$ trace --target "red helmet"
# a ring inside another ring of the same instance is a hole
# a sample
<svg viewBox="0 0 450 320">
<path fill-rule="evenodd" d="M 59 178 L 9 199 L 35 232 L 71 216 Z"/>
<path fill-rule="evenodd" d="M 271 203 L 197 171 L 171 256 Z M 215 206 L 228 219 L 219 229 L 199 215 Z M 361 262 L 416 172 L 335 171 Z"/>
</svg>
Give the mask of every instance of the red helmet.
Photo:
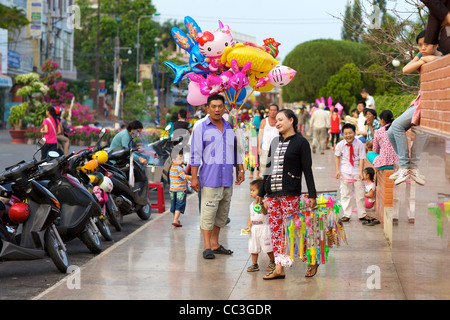
<svg viewBox="0 0 450 320">
<path fill-rule="evenodd" d="M 27 204 L 20 202 L 22 203 L 17 203 L 11 206 L 9 210 L 9 216 L 10 220 L 16 223 L 22 223 L 26 221 L 28 219 L 29 215 L 29 207 Z"/>
</svg>

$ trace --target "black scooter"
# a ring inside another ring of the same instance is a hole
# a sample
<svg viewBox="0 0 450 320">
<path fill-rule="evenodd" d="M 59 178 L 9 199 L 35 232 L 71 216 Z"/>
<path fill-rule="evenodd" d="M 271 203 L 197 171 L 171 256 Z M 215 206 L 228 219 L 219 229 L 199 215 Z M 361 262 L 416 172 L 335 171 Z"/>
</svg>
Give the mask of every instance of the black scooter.
<svg viewBox="0 0 450 320">
<path fill-rule="evenodd" d="M 102 251 L 102 247 L 98 229 L 93 218 L 99 216 L 102 211 L 97 201 L 94 197 L 83 185 L 79 180 L 72 175 L 64 172 L 65 169 L 73 159 L 74 155 L 73 154 L 66 156 L 61 156 L 52 160 L 47 161 L 41 168 L 36 178 L 42 184 L 52 192 L 61 204 L 61 217 L 55 221 L 56 226 L 63 240 L 67 242 L 79 237 L 82 241 L 92 253 L 98 253 Z M 49 156 L 53 157 L 53 155 L 49 153 Z M 87 175 L 85 179 L 89 180 Z"/>
<path fill-rule="evenodd" d="M 60 216 L 60 204 L 54 195 L 41 185 L 32 179 L 39 169 L 39 165 L 46 160 L 38 162 L 34 160 L 27 162 L 23 161 L 14 166 L 8 168 L 0 176 L 0 185 L 5 186 L 0 188 L 4 196 L 15 196 L 17 200 L 21 200 L 23 206 L 25 202 L 29 210 L 29 216 L 25 221 L 21 222 L 14 221 L 10 219 L 8 210 L 20 203 L 1 203 L 0 210 L 0 260 L 27 260 L 40 259 L 44 257 L 48 254 L 56 266 L 61 272 L 65 273 L 70 265 L 65 246 L 54 223 L 56 219 Z M 45 143 L 45 139 L 41 139 L 39 145 L 41 149 Z"/>
<path fill-rule="evenodd" d="M 99 171 L 104 174 L 109 176 L 114 186 L 111 195 L 115 203 L 119 209 L 123 216 L 135 212 L 143 220 L 148 220 L 151 215 L 151 207 L 148 196 L 149 196 L 148 179 L 143 165 L 134 160 L 131 161 L 133 152 L 139 151 L 138 148 L 132 148 L 131 144 L 134 138 L 133 136 L 128 148 L 122 147 L 116 148 L 108 152 L 108 162 L 99 166 Z M 132 172 L 134 177 L 134 185 L 130 185 L 130 172 Z M 108 171 L 113 174 L 108 175 Z"/>
</svg>

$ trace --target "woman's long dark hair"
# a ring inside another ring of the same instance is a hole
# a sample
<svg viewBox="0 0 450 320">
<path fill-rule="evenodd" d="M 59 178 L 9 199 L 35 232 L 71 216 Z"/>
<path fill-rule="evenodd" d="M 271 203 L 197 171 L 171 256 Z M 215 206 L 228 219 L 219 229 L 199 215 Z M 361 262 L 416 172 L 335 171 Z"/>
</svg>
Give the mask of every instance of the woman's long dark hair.
<svg viewBox="0 0 450 320">
<path fill-rule="evenodd" d="M 52 106 L 48 106 L 47 109 L 48 112 L 49 110 L 50 115 L 54 120 L 56 126 L 58 125 L 57 118 L 56 109 Z M 57 133 L 56 131 L 55 134 Z"/>
<path fill-rule="evenodd" d="M 379 118 L 385 121 L 386 125 L 385 126 L 385 130 L 387 131 L 391 125 L 394 120 L 394 118 L 393 113 L 389 110 L 385 109 L 387 110 L 384 110 L 380 113 Z"/>
<path fill-rule="evenodd" d="M 283 109 L 278 112 L 279 113 L 283 112 L 288 119 L 293 119 L 293 125 L 292 123 L 295 132 L 297 133 L 298 118 L 297 117 L 293 111 L 289 109 Z"/>
</svg>

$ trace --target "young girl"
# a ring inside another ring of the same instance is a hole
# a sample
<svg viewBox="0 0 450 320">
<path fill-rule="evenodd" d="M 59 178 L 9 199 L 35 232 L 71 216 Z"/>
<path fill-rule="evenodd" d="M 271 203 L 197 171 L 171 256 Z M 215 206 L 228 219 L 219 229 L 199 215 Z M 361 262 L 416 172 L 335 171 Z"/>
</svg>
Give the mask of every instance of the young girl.
<svg viewBox="0 0 450 320">
<path fill-rule="evenodd" d="M 256 205 L 254 201 L 250 205 L 250 213 L 247 226 L 244 230 L 250 232 L 250 236 L 248 245 L 252 258 L 252 265 L 247 268 L 247 272 L 259 271 L 258 258 L 258 254 L 262 251 L 268 254 L 270 262 L 265 271 L 271 271 L 275 269 L 275 263 L 269 224 L 269 218 L 266 210 L 263 205 Z M 263 179 L 252 180 L 250 184 L 250 195 L 255 200 L 263 183 Z"/>
<path fill-rule="evenodd" d="M 336 108 L 335 107 L 331 115 L 331 119 L 330 124 L 331 124 L 330 128 L 331 138 L 332 150 L 334 151 L 336 145 L 339 141 L 340 131 L 340 117 L 338 113 L 338 109 Z"/>
<path fill-rule="evenodd" d="M 57 151 L 57 137 L 61 132 L 61 128 L 60 123 L 57 119 L 57 115 L 54 106 L 48 106 L 46 112 L 47 117 L 43 121 L 42 127 L 40 131 L 46 139 L 46 144 L 42 147 L 41 152 L 41 160 L 47 158 L 48 152 L 53 151 Z"/>
<path fill-rule="evenodd" d="M 374 207 L 375 201 L 375 184 L 374 179 L 375 175 L 375 171 L 372 167 L 368 167 L 364 169 L 363 174 L 365 186 L 365 205 L 366 209 L 371 209 Z M 381 222 L 374 218 L 368 218 L 361 224 L 365 225 L 372 226 Z"/>
<path fill-rule="evenodd" d="M 375 187 L 374 178 L 375 172 L 373 168 L 372 167 L 368 167 L 364 169 L 363 173 L 365 184 L 365 205 L 366 209 L 372 209 L 374 205 L 375 201 Z"/>
</svg>

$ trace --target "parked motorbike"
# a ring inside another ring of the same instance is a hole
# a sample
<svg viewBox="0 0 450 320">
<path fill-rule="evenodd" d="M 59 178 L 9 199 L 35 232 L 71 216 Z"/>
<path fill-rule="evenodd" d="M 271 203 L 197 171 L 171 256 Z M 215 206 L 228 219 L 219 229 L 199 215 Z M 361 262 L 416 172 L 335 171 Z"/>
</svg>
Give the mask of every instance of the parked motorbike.
<svg viewBox="0 0 450 320">
<path fill-rule="evenodd" d="M 102 251 L 101 241 L 99 235 L 99 230 L 96 225 L 94 218 L 100 216 L 101 212 L 101 208 L 96 200 L 93 196 L 75 176 L 66 171 L 71 165 L 76 157 L 73 153 L 67 156 L 59 156 L 55 151 L 54 154 L 49 153 L 49 157 L 56 157 L 41 165 L 41 168 L 35 178 L 44 186 L 52 192 L 61 204 L 61 217 L 55 221 L 56 226 L 63 240 L 67 242 L 79 237 L 82 241 L 92 253 L 98 253 Z M 90 181 L 86 174 L 85 180 Z"/>
<path fill-rule="evenodd" d="M 121 213 L 110 195 L 114 187 L 111 177 L 113 177 L 115 173 L 107 171 L 102 165 L 108 160 L 108 153 L 100 145 L 101 140 L 107 130 L 102 129 L 99 135 L 99 139 L 96 145 L 79 150 L 67 170 L 71 174 L 79 178 L 90 192 L 94 194 L 102 209 L 102 213 L 97 220 L 97 225 L 104 238 L 108 240 L 113 240 L 106 222 L 107 218 L 113 227 L 118 231 L 122 231 L 122 227 L 120 221 L 122 217 Z M 99 187 L 105 193 L 100 195 Z"/>
<path fill-rule="evenodd" d="M 162 136 L 159 140 L 149 144 L 145 148 L 145 150 L 155 156 L 155 166 L 164 166 L 163 170 L 162 177 L 165 183 L 169 184 L 169 174 L 170 168 L 172 164 L 172 152 L 175 146 L 183 141 L 184 137 L 185 130 L 183 130 L 177 135 L 178 130 L 174 131 L 174 135 L 169 139 L 168 134 L 171 126 L 167 126 L 165 129 L 166 134 Z"/>
<path fill-rule="evenodd" d="M 30 260 L 43 258 L 48 254 L 59 271 L 65 273 L 70 264 L 65 245 L 55 225 L 56 220 L 60 217 L 61 204 L 53 194 L 33 179 L 39 171 L 39 165 L 47 160 L 37 162 L 35 159 L 36 151 L 32 161 L 27 162 L 23 161 L 7 169 L 0 176 L 0 193 L 1 197 L 0 208 L 0 260 Z M 45 143 L 45 138 L 38 143 L 38 152 Z"/>
<path fill-rule="evenodd" d="M 122 147 L 115 148 L 114 150 L 109 150 L 108 155 L 108 162 L 101 165 L 104 174 L 108 172 L 113 174 L 110 178 L 113 183 L 113 188 L 111 195 L 122 215 L 126 215 L 135 212 L 143 220 L 148 220 L 151 215 L 151 208 L 148 196 L 149 192 L 148 185 L 148 179 L 145 173 L 145 169 L 143 165 L 133 159 L 133 152 L 137 152 L 141 149 L 130 146 L 134 138 L 133 136 L 128 148 Z"/>
</svg>

